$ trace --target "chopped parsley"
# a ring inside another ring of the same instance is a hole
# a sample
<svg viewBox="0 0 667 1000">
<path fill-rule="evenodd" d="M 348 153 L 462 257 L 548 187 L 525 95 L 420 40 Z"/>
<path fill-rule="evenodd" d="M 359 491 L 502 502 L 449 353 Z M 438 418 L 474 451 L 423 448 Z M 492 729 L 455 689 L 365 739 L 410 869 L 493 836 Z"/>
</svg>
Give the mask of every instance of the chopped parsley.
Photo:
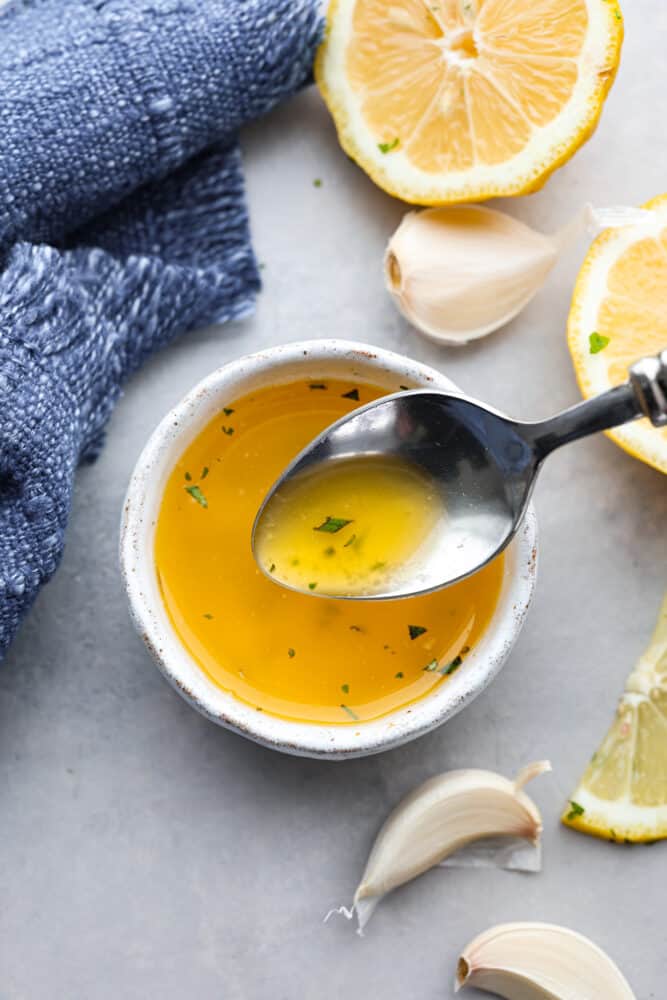
<svg viewBox="0 0 667 1000">
<path fill-rule="evenodd" d="M 204 508 L 208 509 L 208 504 L 207 500 L 199 486 L 195 485 L 185 487 L 186 492 L 198 503 Z"/>
<path fill-rule="evenodd" d="M 421 626 L 415 625 L 408 625 L 409 635 L 411 640 L 414 640 L 428 631 L 427 628 Z"/>
<path fill-rule="evenodd" d="M 317 586 L 317 582 L 310 582 L 308 585 L 308 586 L 311 591 L 315 590 Z"/>
<path fill-rule="evenodd" d="M 349 692 L 349 684 L 346 683 L 340 686 L 343 693 L 348 694 Z"/>
<path fill-rule="evenodd" d="M 358 721 L 358 715 L 350 708 L 344 704 L 339 705 L 343 711 L 350 716 L 353 720 Z"/>
<path fill-rule="evenodd" d="M 328 516 L 327 517 L 324 522 L 318 526 L 317 526 L 312 530 L 330 533 L 336 533 L 349 524 L 352 523 L 353 520 Z"/>
<path fill-rule="evenodd" d="M 350 391 L 342 394 L 342 398 L 350 399 L 352 400 L 359 401 L 360 397 L 358 388 L 355 388 Z"/>
<path fill-rule="evenodd" d="M 602 351 L 610 342 L 610 338 L 600 334 L 596 331 L 595 331 L 590 334 L 589 339 L 590 354 L 594 355 Z"/>
<path fill-rule="evenodd" d="M 569 803 L 571 808 L 566 817 L 568 821 L 570 821 L 579 816 L 583 815 L 585 811 L 584 807 L 575 801 L 571 800 Z"/>
<path fill-rule="evenodd" d="M 185 477 L 184 477 L 187 482 L 191 482 L 192 478 L 190 473 L 187 470 L 185 473 Z"/>
<path fill-rule="evenodd" d="M 233 434 L 234 432 L 234 428 L 223 425 L 221 429 L 224 434 L 229 436 Z"/>
<path fill-rule="evenodd" d="M 410 391 L 410 387 L 409 387 L 405 385 L 399 385 L 399 389 L 402 390 L 406 391 Z"/>
<path fill-rule="evenodd" d="M 404 678 L 404 674 L 403 672 L 399 672 L 395 674 L 395 678 L 398 679 L 402 679 Z"/>
<path fill-rule="evenodd" d="M 386 562 L 382 561 L 378 562 L 377 562 L 371 566 L 371 572 L 376 571 L 378 571 L 382 569 L 386 566 Z"/>
<path fill-rule="evenodd" d="M 357 536 L 354 532 L 345 544 L 343 547 L 348 547 L 352 545 L 356 539 Z"/>
<path fill-rule="evenodd" d="M 430 663 L 426 665 L 423 669 L 426 672 L 435 672 L 438 668 L 438 660 L 434 658 Z"/>
<path fill-rule="evenodd" d="M 287 651 L 289 657 L 292 658 L 295 656 L 295 651 L 294 649 L 290 647 Z"/>
<path fill-rule="evenodd" d="M 323 383 L 310 383 L 309 385 L 309 389 L 314 390 L 325 390 L 327 389 L 327 385 Z"/>
<path fill-rule="evenodd" d="M 386 154 L 396 149 L 400 143 L 400 139 L 397 137 L 390 142 L 381 142 L 377 144 L 379 149 L 381 153 Z"/>
<path fill-rule="evenodd" d="M 271 563 L 269 570 L 270 573 L 273 573 L 276 567 L 276 565 L 275 563 Z"/>
<path fill-rule="evenodd" d="M 223 407 L 223 412 L 227 417 L 235 412 L 233 408 L 226 407 L 224 409 Z"/>
<path fill-rule="evenodd" d="M 213 620 L 213 615 L 209 613 L 204 613 L 203 617 L 208 620 Z"/>
<path fill-rule="evenodd" d="M 319 189 L 322 185 L 322 180 L 319 178 L 315 178 L 313 181 L 313 186 Z"/>
<path fill-rule="evenodd" d="M 461 665 L 463 661 L 461 655 L 457 655 L 453 661 L 441 669 L 440 672 L 443 676 L 448 676 L 455 672 Z"/>
<path fill-rule="evenodd" d="M 335 555 L 336 551 L 334 547 L 332 546 L 328 546 L 324 551 L 324 555 L 329 557 Z"/>
<path fill-rule="evenodd" d="M 208 476 L 209 472 L 209 468 L 205 466 L 202 471 L 200 479 L 201 477 L 202 481 L 204 479 Z"/>
</svg>

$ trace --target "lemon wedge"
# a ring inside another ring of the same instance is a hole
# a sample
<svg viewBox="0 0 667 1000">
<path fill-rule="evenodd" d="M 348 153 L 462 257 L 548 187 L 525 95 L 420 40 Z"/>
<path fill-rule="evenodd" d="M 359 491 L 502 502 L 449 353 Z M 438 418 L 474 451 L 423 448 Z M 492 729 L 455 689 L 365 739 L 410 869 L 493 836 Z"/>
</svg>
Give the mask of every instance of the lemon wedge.
<svg viewBox="0 0 667 1000">
<path fill-rule="evenodd" d="M 618 65 L 623 33 L 622 15 L 616 0 L 332 0 L 325 39 L 316 57 L 315 78 L 335 120 L 342 148 L 386 191 L 412 203 L 433 205 L 528 193 L 539 188 L 553 170 L 565 162 L 594 131 Z"/>
<path fill-rule="evenodd" d="M 576 282 L 568 324 L 568 342 L 580 388 L 586 398 L 627 380 L 629 366 L 642 357 L 658 353 L 667 347 L 667 194 L 646 203 L 647 219 L 637 224 L 605 230 L 592 244 Z M 625 451 L 667 474 L 667 429 L 655 429 L 647 419 L 607 432 Z"/>
<path fill-rule="evenodd" d="M 643 842 L 667 838 L 667 598 L 666 594 L 655 632 L 648 648 L 640 658 L 628 679 L 613 723 L 602 744 L 589 765 L 562 816 L 565 824 L 588 834 L 616 841 Z"/>
</svg>

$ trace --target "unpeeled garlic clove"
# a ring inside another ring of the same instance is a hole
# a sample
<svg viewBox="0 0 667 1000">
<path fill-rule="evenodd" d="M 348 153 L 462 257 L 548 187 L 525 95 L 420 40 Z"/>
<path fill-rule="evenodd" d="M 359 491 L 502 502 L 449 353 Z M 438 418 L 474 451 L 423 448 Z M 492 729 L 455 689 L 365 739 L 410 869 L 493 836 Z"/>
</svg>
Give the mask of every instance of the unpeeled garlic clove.
<svg viewBox="0 0 667 1000">
<path fill-rule="evenodd" d="M 390 240 L 385 257 L 385 279 L 387 287 L 403 315 L 422 332 L 433 339 L 450 344 L 463 344 L 486 335 L 511 320 L 528 302 L 542 285 L 558 257 L 558 247 L 553 240 L 504 213 L 481 206 L 463 205 L 428 209 L 407 214 Z"/>
<path fill-rule="evenodd" d="M 541 761 L 524 768 L 514 781 L 490 771 L 470 769 L 447 772 L 428 780 L 406 797 L 387 818 L 374 843 L 360 884 L 356 890 L 352 909 L 340 908 L 350 918 L 356 913 L 359 931 L 363 929 L 380 899 L 393 889 L 425 872 L 465 845 L 479 839 L 498 836 L 519 837 L 538 844 L 542 828 L 541 816 L 536 806 L 522 789 L 527 781 L 551 769 L 549 762 Z"/>
<path fill-rule="evenodd" d="M 384 260 L 385 282 L 399 309 L 416 328 L 433 340 L 453 345 L 461 345 L 490 333 L 507 323 L 522 310 L 542 286 L 560 254 L 564 253 L 578 237 L 587 232 L 592 235 L 606 227 L 633 224 L 644 210 L 622 207 L 595 209 L 587 205 L 556 233 L 551 235 L 541 233 L 503 212 L 478 205 L 460 205 L 433 208 L 407 214 L 389 241 Z"/>
<path fill-rule="evenodd" d="M 635 996 L 619 969 L 601 949 L 583 936 L 566 928 L 544 923 L 511 923 L 494 927 L 479 935 L 464 950 L 459 959 L 455 984 L 456 991 L 465 986 L 475 987 L 511 1000 L 607 1000 L 635 1000 Z"/>
</svg>

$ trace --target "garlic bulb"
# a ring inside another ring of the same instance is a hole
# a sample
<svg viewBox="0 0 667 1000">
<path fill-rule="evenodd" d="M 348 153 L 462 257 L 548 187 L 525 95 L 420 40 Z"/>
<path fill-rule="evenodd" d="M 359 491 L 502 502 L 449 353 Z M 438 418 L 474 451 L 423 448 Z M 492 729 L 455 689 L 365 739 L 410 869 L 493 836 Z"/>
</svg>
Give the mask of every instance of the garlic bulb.
<svg viewBox="0 0 667 1000">
<path fill-rule="evenodd" d="M 543 825 L 538 809 L 522 789 L 529 780 L 551 769 L 549 762 L 541 761 L 524 768 L 514 781 L 490 771 L 470 769 L 447 772 L 428 780 L 405 798 L 387 818 L 374 843 L 361 882 L 356 891 L 352 908 L 340 908 L 339 912 L 350 918 L 356 913 L 360 934 L 380 899 L 393 889 L 434 867 L 461 847 L 481 838 L 502 836 L 523 838 L 538 843 Z"/>
<path fill-rule="evenodd" d="M 457 992 L 462 986 L 472 986 L 511 1000 L 604 1000 L 635 1000 L 634 994 L 618 968 L 602 950 L 585 937 L 566 928 L 543 923 L 511 923 L 494 927 L 475 938 L 464 950 L 459 960 L 455 984 Z"/>
<path fill-rule="evenodd" d="M 384 267 L 386 285 L 403 315 L 426 336 L 443 343 L 461 345 L 490 333 L 508 322 L 521 311 L 542 286 L 559 256 L 584 232 L 592 234 L 606 227 L 636 223 L 638 215 L 646 216 L 646 210 L 627 208 L 594 209 L 587 205 L 565 226 L 554 235 L 545 235 L 500 211 L 477 205 L 460 205 L 433 208 L 407 214 L 390 240 L 385 254 Z"/>
</svg>

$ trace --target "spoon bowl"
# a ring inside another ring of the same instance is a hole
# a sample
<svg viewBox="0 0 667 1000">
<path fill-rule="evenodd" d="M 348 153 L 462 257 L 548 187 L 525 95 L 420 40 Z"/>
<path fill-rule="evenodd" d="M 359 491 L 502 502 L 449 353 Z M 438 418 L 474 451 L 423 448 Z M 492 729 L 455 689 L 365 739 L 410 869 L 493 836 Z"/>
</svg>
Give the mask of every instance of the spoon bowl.
<svg viewBox="0 0 667 1000">
<path fill-rule="evenodd" d="M 400 459 L 431 479 L 441 500 L 439 517 L 427 540 L 404 567 L 405 572 L 383 579 L 380 591 L 329 592 L 322 586 L 313 596 L 333 596 L 346 599 L 392 599 L 426 593 L 448 586 L 478 571 L 506 547 L 522 522 L 542 462 L 555 448 L 587 435 L 646 416 L 658 427 L 667 424 L 667 350 L 660 357 L 645 359 L 632 367 L 628 382 L 545 421 L 520 423 L 468 396 L 427 389 L 399 392 L 370 403 L 333 424 L 305 448 L 275 484 L 259 510 L 253 529 L 253 550 L 267 514 L 273 514 L 284 503 L 283 490 L 298 477 L 342 460 L 362 463 L 381 456 Z"/>
</svg>

